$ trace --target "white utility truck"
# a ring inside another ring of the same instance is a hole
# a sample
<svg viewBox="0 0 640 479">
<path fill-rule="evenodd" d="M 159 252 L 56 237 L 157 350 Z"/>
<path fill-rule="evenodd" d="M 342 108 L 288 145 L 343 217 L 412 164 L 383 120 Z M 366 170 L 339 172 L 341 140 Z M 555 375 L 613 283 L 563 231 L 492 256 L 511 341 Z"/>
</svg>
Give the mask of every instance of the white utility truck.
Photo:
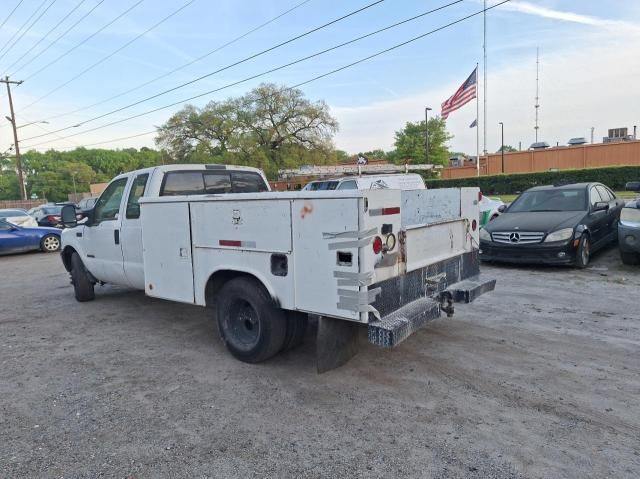
<svg viewBox="0 0 640 479">
<path fill-rule="evenodd" d="M 478 252 L 479 189 L 473 188 L 404 191 L 389 189 L 327 191 L 269 192 L 263 173 L 256 169 L 219 165 L 170 165 L 141 170 L 117 176 L 106 188 L 83 224 L 77 224 L 73 207 L 63 209 L 62 261 L 71 276 L 78 301 L 93 300 L 95 284 L 111 283 L 143 289 L 148 296 L 211 308 L 226 346 L 235 357 L 245 362 L 259 362 L 302 342 L 309 314 L 318 316 L 317 357 L 319 372 L 339 366 L 356 353 L 359 326 L 366 325 L 370 342 L 381 347 L 394 347 L 440 313 L 453 314 L 453 302 L 468 302 L 495 287 L 495 280 L 480 278 Z"/>
</svg>

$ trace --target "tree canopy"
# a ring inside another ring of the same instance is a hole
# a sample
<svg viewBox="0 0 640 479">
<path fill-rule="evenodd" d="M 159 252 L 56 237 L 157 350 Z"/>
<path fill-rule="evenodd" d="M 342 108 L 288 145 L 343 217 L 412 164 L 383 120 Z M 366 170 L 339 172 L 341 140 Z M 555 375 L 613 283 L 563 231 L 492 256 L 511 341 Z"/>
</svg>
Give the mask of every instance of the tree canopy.
<svg viewBox="0 0 640 479">
<path fill-rule="evenodd" d="M 212 101 L 201 109 L 188 105 L 174 115 L 159 128 L 156 143 L 178 162 L 215 162 L 256 166 L 262 168 L 272 177 L 280 169 L 312 164 L 334 163 L 336 156 L 332 142 L 333 134 L 338 130 L 338 122 L 330 115 L 328 106 L 322 101 L 312 102 L 305 97 L 302 91 L 272 84 L 263 84 L 244 95 L 222 101 Z"/>
<path fill-rule="evenodd" d="M 395 132 L 395 150 L 392 154 L 393 159 L 397 162 L 424 163 L 426 158 L 425 151 L 425 121 L 418 122 L 407 122 L 404 128 Z M 446 128 L 446 124 L 444 120 L 437 116 L 428 120 L 429 150 L 428 162 L 433 164 L 444 165 L 448 165 L 449 153 L 446 143 L 454 137 L 448 133 Z"/>
</svg>

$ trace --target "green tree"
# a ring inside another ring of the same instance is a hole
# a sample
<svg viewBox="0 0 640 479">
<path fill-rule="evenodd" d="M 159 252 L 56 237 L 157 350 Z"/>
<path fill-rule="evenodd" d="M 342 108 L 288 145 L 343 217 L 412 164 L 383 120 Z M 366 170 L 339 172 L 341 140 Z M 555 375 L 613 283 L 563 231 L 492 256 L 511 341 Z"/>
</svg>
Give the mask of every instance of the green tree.
<svg viewBox="0 0 640 479">
<path fill-rule="evenodd" d="M 338 130 L 338 122 L 330 115 L 328 107 L 323 101 L 312 102 L 305 97 L 302 91 L 272 84 L 263 84 L 245 95 L 220 102 L 211 102 L 201 109 L 188 105 L 174 115 L 159 128 L 156 143 L 168 152 L 177 162 L 209 162 L 213 161 L 262 167 L 271 177 L 275 175 L 279 169 L 296 167 L 306 164 L 321 164 L 337 161 L 332 142 L 333 134 Z"/>
<path fill-rule="evenodd" d="M 408 162 L 411 163 L 424 163 L 426 158 L 425 153 L 425 121 L 418 122 L 407 122 L 404 128 L 395 132 L 395 151 L 388 156 L 392 161 L 400 163 Z M 429 145 L 429 156 L 428 161 L 433 164 L 448 165 L 449 153 L 446 143 L 454 137 L 448 133 L 446 129 L 446 122 L 437 116 L 428 120 Z"/>
<path fill-rule="evenodd" d="M 501 153 L 502 149 L 504 148 L 504 152 L 514 152 L 518 151 L 517 149 L 510 145 L 504 145 L 504 147 L 501 147 L 497 150 L 497 153 Z"/>
</svg>

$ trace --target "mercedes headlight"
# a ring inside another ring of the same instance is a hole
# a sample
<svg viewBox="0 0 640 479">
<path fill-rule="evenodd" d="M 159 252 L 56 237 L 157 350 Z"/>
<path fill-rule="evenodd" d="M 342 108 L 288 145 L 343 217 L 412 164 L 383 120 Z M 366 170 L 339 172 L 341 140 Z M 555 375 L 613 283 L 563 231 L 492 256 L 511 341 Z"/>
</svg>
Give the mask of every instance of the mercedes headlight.
<svg viewBox="0 0 640 479">
<path fill-rule="evenodd" d="M 492 239 L 490 233 L 488 232 L 483 228 L 481 228 L 479 234 L 479 236 L 480 240 L 491 241 L 492 241 Z"/>
<path fill-rule="evenodd" d="M 564 228 L 566 229 L 561 229 L 548 234 L 544 242 L 557 242 L 569 240 L 573 236 L 574 232 L 573 228 Z"/>
</svg>

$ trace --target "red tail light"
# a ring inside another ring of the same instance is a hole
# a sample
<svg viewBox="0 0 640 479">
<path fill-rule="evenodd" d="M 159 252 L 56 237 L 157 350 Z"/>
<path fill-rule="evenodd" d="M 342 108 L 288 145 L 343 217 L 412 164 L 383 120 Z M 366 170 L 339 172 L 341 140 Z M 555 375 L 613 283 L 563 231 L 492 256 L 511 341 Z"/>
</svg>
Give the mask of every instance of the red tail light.
<svg viewBox="0 0 640 479">
<path fill-rule="evenodd" d="M 377 236 L 374 239 L 372 244 L 373 250 L 376 255 L 381 253 L 383 247 L 383 243 L 381 238 Z"/>
<path fill-rule="evenodd" d="M 61 217 L 56 215 L 48 215 L 47 218 L 48 221 L 51 222 L 59 222 L 61 219 Z"/>
</svg>

